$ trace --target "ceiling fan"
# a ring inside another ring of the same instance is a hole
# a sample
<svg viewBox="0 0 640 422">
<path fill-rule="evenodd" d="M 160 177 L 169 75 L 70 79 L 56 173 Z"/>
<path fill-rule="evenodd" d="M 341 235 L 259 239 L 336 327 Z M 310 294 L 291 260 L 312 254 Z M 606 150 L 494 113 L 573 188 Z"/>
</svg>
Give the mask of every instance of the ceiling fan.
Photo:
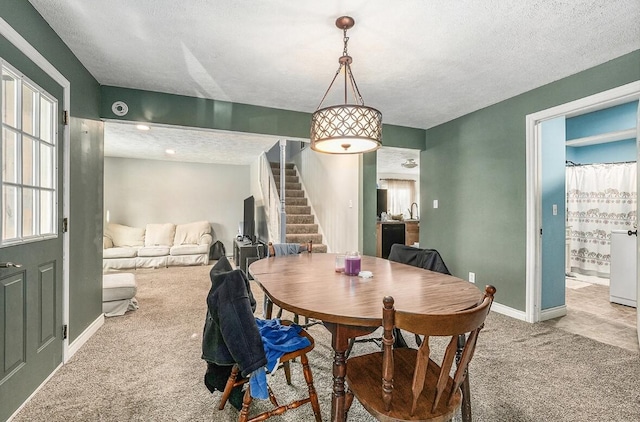
<svg viewBox="0 0 640 422">
<path fill-rule="evenodd" d="M 414 168 L 418 166 L 418 163 L 415 162 L 415 160 L 410 158 L 411 159 L 408 159 L 400 165 L 403 167 L 406 168 Z"/>
</svg>

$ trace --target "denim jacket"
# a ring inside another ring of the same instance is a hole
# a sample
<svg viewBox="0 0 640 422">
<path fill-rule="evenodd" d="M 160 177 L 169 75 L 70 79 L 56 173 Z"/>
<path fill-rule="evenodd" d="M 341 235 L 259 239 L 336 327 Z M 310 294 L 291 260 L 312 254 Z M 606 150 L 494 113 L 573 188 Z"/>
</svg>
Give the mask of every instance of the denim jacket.
<svg viewBox="0 0 640 422">
<path fill-rule="evenodd" d="M 260 334 L 253 313 L 257 304 L 250 290 L 249 282 L 244 272 L 239 269 L 233 270 L 227 258 L 223 256 L 211 270 L 210 275 L 212 285 L 207 297 L 208 310 L 204 328 L 202 346 L 202 358 L 209 363 L 221 366 L 238 364 L 244 378 L 255 370 L 264 366 L 267 362 Z"/>
</svg>

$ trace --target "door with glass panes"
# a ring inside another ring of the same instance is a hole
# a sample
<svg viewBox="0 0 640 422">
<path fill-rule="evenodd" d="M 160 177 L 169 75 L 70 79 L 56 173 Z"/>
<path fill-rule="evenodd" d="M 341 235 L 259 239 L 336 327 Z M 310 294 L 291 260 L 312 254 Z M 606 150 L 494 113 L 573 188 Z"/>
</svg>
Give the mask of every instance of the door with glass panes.
<svg viewBox="0 0 640 422">
<path fill-rule="evenodd" d="M 26 75 L 1 58 L 2 83 L 0 87 L 2 127 L 0 190 L 0 420 L 6 420 L 62 362 L 63 341 L 62 318 L 62 266 L 63 246 L 61 230 L 62 200 L 62 134 L 58 99 L 62 97 L 62 88 L 32 65 L 32 75 Z"/>
</svg>

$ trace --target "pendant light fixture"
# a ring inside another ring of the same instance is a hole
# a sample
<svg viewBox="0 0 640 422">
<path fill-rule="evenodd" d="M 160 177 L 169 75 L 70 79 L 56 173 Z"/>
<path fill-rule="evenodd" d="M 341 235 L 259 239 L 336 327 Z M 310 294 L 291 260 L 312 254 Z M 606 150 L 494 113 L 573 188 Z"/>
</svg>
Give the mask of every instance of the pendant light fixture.
<svg viewBox="0 0 640 422">
<path fill-rule="evenodd" d="M 354 19 L 348 16 L 342 16 L 337 19 L 335 24 L 338 28 L 343 30 L 343 39 L 344 47 L 343 54 L 339 59 L 339 67 L 335 75 L 312 117 L 310 135 L 312 149 L 317 152 L 340 154 L 351 154 L 368 152 L 376 150 L 381 147 L 382 127 L 382 113 L 376 109 L 365 106 L 351 69 L 352 57 L 348 56 L 347 47 L 348 39 L 347 30 L 353 27 L 355 23 Z M 321 108 L 322 104 L 341 71 L 344 72 L 344 104 Z M 349 86 L 355 99 L 355 104 L 348 104 L 348 96 Z"/>
</svg>

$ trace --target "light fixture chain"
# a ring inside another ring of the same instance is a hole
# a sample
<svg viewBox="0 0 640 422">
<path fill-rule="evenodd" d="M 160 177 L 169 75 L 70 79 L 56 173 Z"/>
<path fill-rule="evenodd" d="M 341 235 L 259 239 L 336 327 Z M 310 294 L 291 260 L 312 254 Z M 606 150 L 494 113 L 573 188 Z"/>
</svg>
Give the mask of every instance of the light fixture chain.
<svg viewBox="0 0 640 422">
<path fill-rule="evenodd" d="M 343 54 L 339 59 L 340 67 L 339 67 L 315 112 L 312 114 L 310 131 L 311 149 L 317 152 L 339 154 L 353 154 L 374 151 L 382 145 L 382 114 L 378 110 L 364 105 L 364 101 L 357 85 L 351 67 L 352 59 L 348 54 L 348 42 L 347 29 L 352 28 L 355 23 L 354 19 L 348 16 L 343 16 L 336 19 L 336 26 L 343 30 Z M 343 67 L 344 67 L 344 104 L 321 108 Z M 354 104 L 348 104 L 348 89 L 352 90 Z"/>
<path fill-rule="evenodd" d="M 325 92 L 316 110 L 319 110 L 326 97 L 331 89 L 341 70 L 343 66 L 341 63 L 333 78 L 329 86 Z"/>
<path fill-rule="evenodd" d="M 347 28 L 343 29 L 343 35 L 344 33 L 343 39 L 344 47 L 343 52 L 343 56 L 348 56 L 347 47 L 347 43 L 348 45 L 349 38 L 347 35 Z"/>
<path fill-rule="evenodd" d="M 350 81 L 351 81 L 351 87 L 354 94 L 354 99 L 357 103 L 359 99 L 359 105 L 364 105 L 364 101 L 362 96 L 360 92 L 350 67 L 348 64 L 346 67 L 346 71 L 348 72 Z"/>
</svg>

